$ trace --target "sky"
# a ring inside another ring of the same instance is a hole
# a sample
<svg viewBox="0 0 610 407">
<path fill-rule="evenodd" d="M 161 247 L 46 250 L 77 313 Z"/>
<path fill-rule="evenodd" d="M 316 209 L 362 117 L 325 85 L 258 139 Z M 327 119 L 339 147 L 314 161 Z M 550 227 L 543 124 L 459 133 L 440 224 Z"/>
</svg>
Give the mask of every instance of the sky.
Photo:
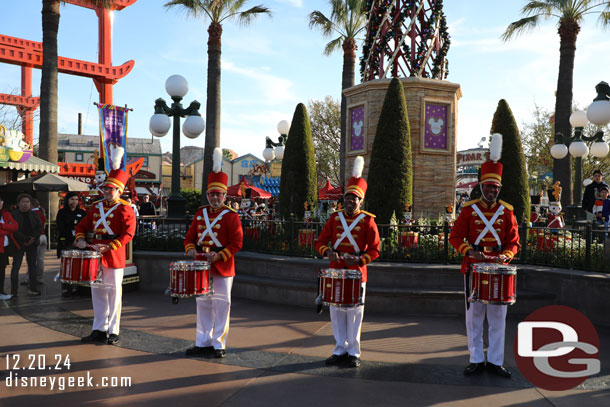
<svg viewBox="0 0 610 407">
<path fill-rule="evenodd" d="M 342 50 L 328 57 L 322 54 L 328 40 L 308 26 L 308 14 L 315 10 L 331 15 L 327 0 L 250 0 L 249 5 L 263 4 L 272 10 L 272 17 L 261 17 L 245 28 L 229 21 L 224 23 L 222 36 L 221 147 L 235 150 L 240 155 L 251 153 L 261 158 L 266 135 L 277 141 L 277 122 L 285 119 L 290 121 L 297 104 L 322 99 L 327 95 L 340 99 L 341 89 Z M 445 0 L 444 7 L 452 42 L 448 56 L 449 72 L 448 81 L 460 84 L 463 96 L 459 102 L 457 142 L 459 150 L 476 147 L 482 137 L 488 136 L 494 112 L 500 99 L 507 100 L 520 127 L 531 119 L 535 104 L 553 111 L 559 56 L 559 39 L 554 21 L 544 22 L 539 29 L 504 44 L 499 38 L 510 22 L 519 19 L 524 0 Z M 114 86 L 114 103 L 134 108 L 129 117 L 128 137 L 151 137 L 148 127 L 155 100 L 160 97 L 170 101 L 164 87 L 166 78 L 175 74 L 183 75 L 189 83 L 189 91 L 182 102 L 185 107 L 194 99 L 202 103 L 201 114 L 205 116 L 208 21 L 189 17 L 178 8 L 164 9 L 165 0 L 139 0 L 133 5 L 114 13 L 113 44 L 113 64 L 117 66 L 134 59 L 134 69 Z M 597 24 L 596 15 L 589 15 L 578 37 L 574 74 L 574 102 L 585 108 L 595 96 L 594 86 L 601 80 L 610 81 L 607 68 L 610 64 L 610 35 Z M 78 112 L 83 114 L 84 134 L 98 134 L 98 114 L 92 103 L 99 100 L 92 79 L 60 74 L 58 132 L 77 133 Z M 97 62 L 97 20 L 94 11 L 69 4 L 62 6 L 58 41 L 60 56 Z M 41 15 L 41 0 L 0 0 L 0 34 L 42 42 Z M 0 93 L 20 92 L 20 69 L 16 65 L 0 64 Z M 193 140 L 182 136 L 181 145 L 204 146 L 203 135 Z M 33 70 L 33 94 L 39 96 L 40 71 Z M 172 140 L 169 134 L 161 139 L 163 152 L 172 150 Z M 35 123 L 35 140 L 38 135 L 38 123 Z M 360 83 L 357 64 L 356 84 Z"/>
</svg>

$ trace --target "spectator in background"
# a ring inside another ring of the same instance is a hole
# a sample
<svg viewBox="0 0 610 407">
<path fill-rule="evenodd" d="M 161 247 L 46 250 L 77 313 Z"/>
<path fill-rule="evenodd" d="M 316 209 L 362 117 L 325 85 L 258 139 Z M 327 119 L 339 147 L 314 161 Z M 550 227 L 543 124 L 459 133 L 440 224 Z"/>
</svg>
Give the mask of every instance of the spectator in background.
<svg viewBox="0 0 610 407">
<path fill-rule="evenodd" d="M 139 217 L 139 212 L 138 208 L 136 204 L 132 202 L 132 200 L 130 196 L 125 196 L 123 199 L 128 202 L 130 206 L 133 210 L 136 217 Z"/>
<path fill-rule="evenodd" d="M 79 221 L 86 216 L 86 212 L 79 206 L 79 195 L 75 192 L 68 192 L 64 199 L 64 206 L 57 212 L 56 222 L 58 235 L 57 256 L 60 259 L 62 250 L 67 250 L 71 248 L 73 244 L 75 235 L 75 228 Z M 62 296 L 66 298 L 73 296 L 76 292 L 77 287 L 63 282 L 62 287 Z"/>
<path fill-rule="evenodd" d="M 12 216 L 18 224 L 19 228 L 14 234 L 15 239 L 20 248 L 13 257 L 13 263 L 11 273 L 11 281 L 17 283 L 18 273 L 25 253 L 28 266 L 29 280 L 29 295 L 40 295 L 39 287 L 37 279 L 37 258 L 38 244 L 42 231 L 42 223 L 40 217 L 31 210 L 32 204 L 32 197 L 28 194 L 23 193 L 18 195 L 17 200 L 18 207 L 11 212 Z M 14 296 L 17 294 L 15 289 Z"/>
<path fill-rule="evenodd" d="M 146 193 L 143 197 L 143 201 L 140 203 L 140 207 L 139 214 L 143 216 L 152 215 L 152 216 L 156 215 L 156 209 L 154 205 L 150 200 L 150 196 Z"/>
<path fill-rule="evenodd" d="M 8 255 L 7 250 L 11 239 L 14 245 L 13 233 L 17 231 L 19 226 L 8 211 L 3 210 L 3 200 L 0 196 L 0 299 L 8 299 L 12 298 L 4 293 L 5 271 L 6 267 L 8 264 Z M 18 289 L 18 275 L 13 276 L 11 272 L 11 290 L 16 296 Z"/>
<path fill-rule="evenodd" d="M 603 177 L 601 170 L 598 169 L 593 172 L 593 182 L 586 186 L 583 195 L 582 206 L 585 210 L 587 215 L 587 220 L 591 221 L 594 219 L 594 215 L 593 208 L 595 204 L 596 199 L 598 199 L 600 195 L 600 190 L 604 187 L 608 188 L 608 185 L 602 181 Z"/>
<path fill-rule="evenodd" d="M 39 201 L 36 199 L 32 199 L 32 211 L 36 213 L 39 217 L 42 223 L 42 231 L 39 242 L 37 250 L 37 280 L 38 284 L 43 284 L 43 278 L 45 258 L 46 251 L 48 243 L 45 231 L 46 220 L 47 220 L 45 211 L 40 205 Z"/>
</svg>

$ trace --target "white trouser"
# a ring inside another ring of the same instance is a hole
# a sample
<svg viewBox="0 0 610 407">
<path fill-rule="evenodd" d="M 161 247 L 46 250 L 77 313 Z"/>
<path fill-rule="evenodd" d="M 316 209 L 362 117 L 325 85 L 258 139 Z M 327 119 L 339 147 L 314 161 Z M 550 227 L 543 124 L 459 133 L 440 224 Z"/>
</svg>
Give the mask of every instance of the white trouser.
<svg viewBox="0 0 610 407">
<path fill-rule="evenodd" d="M 225 349 L 227 337 L 229 329 L 231 298 L 231 290 L 234 277 L 222 277 L 218 275 L 213 275 L 213 281 L 214 295 L 200 296 L 196 298 L 197 312 L 196 346 L 201 347 L 207 347 L 212 346 L 216 349 Z"/>
<path fill-rule="evenodd" d="M 333 332 L 336 344 L 332 354 L 341 355 L 347 353 L 352 356 L 360 357 L 361 353 L 360 342 L 361 330 L 364 311 L 364 305 L 354 307 L 342 307 L 330 306 L 330 315 Z M 365 298 L 366 283 L 362 283 L 362 302 Z"/>
<path fill-rule="evenodd" d="M 120 268 L 118 269 L 103 267 L 102 276 L 102 283 L 91 283 L 91 291 L 94 313 L 93 330 L 106 331 L 110 334 L 119 334 L 120 317 L 121 311 L 122 284 L 124 269 Z"/>
<path fill-rule="evenodd" d="M 484 348 L 483 337 L 484 321 L 487 313 L 488 329 L 488 336 L 489 344 L 487 354 L 487 361 L 495 365 L 502 365 L 504 360 L 505 328 L 505 320 L 507 312 L 507 305 L 501 305 L 485 304 L 478 302 L 470 303 L 470 307 L 466 311 L 466 322 L 468 341 L 468 347 L 470 354 L 470 363 L 480 363 L 485 361 L 483 349 Z"/>
</svg>

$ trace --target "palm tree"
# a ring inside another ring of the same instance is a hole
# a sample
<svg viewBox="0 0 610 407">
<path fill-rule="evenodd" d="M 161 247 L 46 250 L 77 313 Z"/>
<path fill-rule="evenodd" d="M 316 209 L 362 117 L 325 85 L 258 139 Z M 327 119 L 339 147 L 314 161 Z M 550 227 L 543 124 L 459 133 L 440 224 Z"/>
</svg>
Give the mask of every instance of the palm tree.
<svg viewBox="0 0 610 407">
<path fill-rule="evenodd" d="M 39 142 L 39 156 L 44 159 L 50 162 L 57 162 L 57 112 L 58 98 L 57 94 L 58 80 L 58 52 L 57 37 L 59 28 L 60 12 L 60 4 L 64 1 L 58 0 L 42 0 L 43 60 L 41 74 L 40 105 Z M 112 6 L 112 0 L 93 0 L 98 5 L 106 8 Z"/>
<path fill-rule="evenodd" d="M 540 1 L 528 1 L 521 12 L 525 17 L 510 24 L 502 36 L 503 41 L 507 41 L 513 37 L 531 30 L 539 25 L 542 20 L 557 19 L 558 32 L 560 39 L 560 55 L 555 108 L 555 133 L 561 133 L 568 137 L 571 133 L 571 126 L 569 122 L 572 106 L 573 75 L 576 45 L 576 41 L 585 15 L 595 13 L 600 13 L 599 19 L 602 26 L 607 27 L 610 23 L 610 2 L 598 0 L 544 0 Z M 572 203 L 572 171 L 570 155 L 561 160 L 554 160 L 553 176 L 555 181 L 559 180 L 563 188 L 562 203 L 564 207 Z M 581 203 L 574 202 L 575 206 Z"/>
<path fill-rule="evenodd" d="M 38 156 L 51 163 L 58 163 L 57 137 L 58 119 L 58 48 L 57 39 L 59 27 L 60 13 L 60 0 L 42 0 L 43 60 L 41 74 L 40 99 L 39 144 Z M 45 208 L 46 199 L 50 199 L 52 213 L 56 213 L 57 203 L 57 198 L 50 193 L 49 197 L 42 197 L 42 202 Z M 113 0 L 94 0 L 97 5 L 107 8 L 111 6 Z"/>
<path fill-rule="evenodd" d="M 246 10 L 242 10 L 249 0 L 173 0 L 166 3 L 164 7 L 182 6 L 189 16 L 200 17 L 211 20 L 208 29 L 208 59 L 207 82 L 206 119 L 207 120 L 204 153 L 203 181 L 206 182 L 208 175 L 212 170 L 212 157 L 214 148 L 220 147 L 220 125 L 221 77 L 221 46 L 222 24 L 225 20 L 236 19 L 240 25 L 248 25 L 259 15 L 271 15 L 270 10 L 262 5 L 254 6 Z M 207 203 L 207 195 L 202 193 L 202 203 Z"/>
<path fill-rule="evenodd" d="M 320 28 L 324 37 L 336 37 L 326 44 L 324 55 L 330 55 L 341 47 L 343 52 L 342 90 L 354 86 L 354 76 L 357 45 L 356 44 L 356 36 L 366 29 L 367 20 L 364 8 L 365 0 L 329 0 L 332 9 L 330 19 L 319 11 L 313 11 L 309 16 L 310 20 L 309 24 L 310 28 Z M 345 187 L 345 172 L 347 133 L 347 117 L 346 97 L 342 94 L 341 101 L 341 127 L 340 150 L 340 186 Z"/>
</svg>

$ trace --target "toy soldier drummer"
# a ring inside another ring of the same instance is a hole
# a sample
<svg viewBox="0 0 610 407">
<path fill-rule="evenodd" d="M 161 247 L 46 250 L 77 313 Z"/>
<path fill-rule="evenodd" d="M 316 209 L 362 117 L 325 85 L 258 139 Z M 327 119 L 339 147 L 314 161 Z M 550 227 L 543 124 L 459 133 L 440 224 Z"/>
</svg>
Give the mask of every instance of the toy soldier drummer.
<svg viewBox="0 0 610 407">
<path fill-rule="evenodd" d="M 470 264 L 480 262 L 489 262 L 493 259 L 500 263 L 508 263 L 520 249 L 518 229 L 512 205 L 497 199 L 501 187 L 503 166 L 499 161 L 502 149 L 502 136 L 494 133 L 491 137 L 490 152 L 490 159 L 481 165 L 481 198 L 467 202 L 455 222 L 449 239 L 451 244 L 456 250 L 464 255 L 461 271 L 465 276 L 465 288 L 469 289 L 468 281 Z M 504 367 L 505 320 L 507 311 L 507 305 L 486 304 L 479 302 L 466 302 L 466 322 L 470 363 L 464 370 L 465 376 L 480 373 L 485 367 L 485 362 L 483 337 L 484 321 L 487 316 L 489 344 L 487 354 L 487 368 L 496 374 L 505 377 L 510 377 L 511 373 Z"/>
<path fill-rule="evenodd" d="M 221 148 L 215 148 L 213 156 L 213 171 L 208 175 L 207 196 L 210 205 L 198 208 L 184 241 L 186 255 L 192 257 L 203 252 L 211 266 L 214 291 L 214 295 L 197 297 L 197 321 L 195 346 L 186 350 L 186 355 L 194 355 L 214 352 L 217 358 L 225 358 L 227 336 L 229 329 L 232 284 L 235 274 L 234 255 L 242 248 L 243 234 L 239 216 L 235 210 L 224 204 L 226 197 L 228 176 L 221 171 L 222 157 L 222 152 Z"/>
<path fill-rule="evenodd" d="M 367 264 L 379 257 L 380 253 L 380 238 L 373 214 L 360 210 L 361 203 L 365 196 L 367 183 L 361 176 L 364 165 L 364 159 L 358 155 L 355 161 L 353 172 L 344 195 L 344 209 L 333 213 L 324 226 L 315 244 L 316 250 L 324 257 L 330 259 L 330 268 L 358 270 L 362 273 L 362 303 L 364 301 L 367 277 Z M 353 307 L 342 307 L 330 306 L 331 321 L 336 344 L 332 355 L 326 359 L 326 365 L 333 365 L 346 361 L 350 367 L 360 367 L 360 339 L 364 308 L 364 304 Z"/>
<path fill-rule="evenodd" d="M 82 342 L 106 342 L 113 345 L 119 341 L 119 332 L 122 290 L 122 283 L 126 259 L 126 245 L 133 239 L 136 228 L 136 220 L 134 212 L 127 201 L 119 199 L 129 178 L 129 174 L 119 168 L 124 150 L 120 148 L 113 159 L 113 169 L 105 180 L 101 188 L 105 199 L 94 202 L 83 220 L 78 223 L 75 230 L 75 245 L 81 249 L 85 249 L 88 245 L 85 238 L 88 233 L 93 233 L 93 238 L 90 243 L 102 254 L 102 284 L 92 283 L 91 288 L 92 302 L 94 310 L 93 330 L 90 335 L 82 338 Z"/>
</svg>

